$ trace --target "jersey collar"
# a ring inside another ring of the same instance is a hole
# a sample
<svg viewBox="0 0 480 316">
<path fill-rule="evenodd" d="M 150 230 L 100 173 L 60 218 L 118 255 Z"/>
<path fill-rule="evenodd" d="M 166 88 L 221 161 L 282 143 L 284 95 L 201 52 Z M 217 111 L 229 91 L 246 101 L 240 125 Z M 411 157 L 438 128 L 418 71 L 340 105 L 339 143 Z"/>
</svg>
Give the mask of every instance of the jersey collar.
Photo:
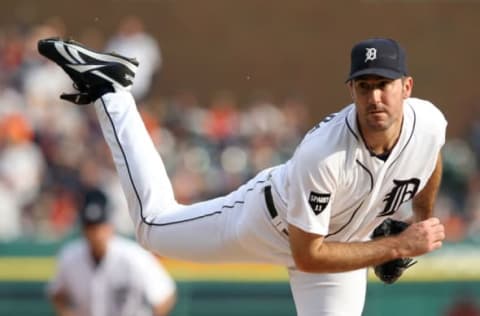
<svg viewBox="0 0 480 316">
<path fill-rule="evenodd" d="M 415 130 L 416 120 L 416 114 L 408 98 L 404 103 L 404 115 L 401 132 L 399 138 L 391 151 L 387 161 L 395 162 L 400 156 L 410 142 Z M 370 152 L 367 147 L 362 138 L 356 118 L 357 114 L 355 104 L 350 104 L 347 116 L 345 118 L 345 122 L 350 133 L 356 140 L 359 149 L 367 156 L 371 156 Z"/>
</svg>

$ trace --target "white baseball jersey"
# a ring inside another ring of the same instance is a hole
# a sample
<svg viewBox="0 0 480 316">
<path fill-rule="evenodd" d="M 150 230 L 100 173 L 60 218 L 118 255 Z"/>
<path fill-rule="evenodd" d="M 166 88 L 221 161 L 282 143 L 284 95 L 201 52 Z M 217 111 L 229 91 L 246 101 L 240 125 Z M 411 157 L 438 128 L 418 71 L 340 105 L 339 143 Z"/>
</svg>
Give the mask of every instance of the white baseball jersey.
<svg viewBox="0 0 480 316">
<path fill-rule="evenodd" d="M 95 104 L 100 123 L 121 180 L 139 241 L 143 246 L 165 256 L 186 260 L 210 262 L 242 261 L 275 263 L 287 266 L 298 315 L 353 316 L 361 314 L 366 290 L 366 268 L 343 273 L 321 274 L 306 273 L 296 270 L 290 248 L 287 222 L 306 231 L 326 236 L 326 240 L 345 241 L 367 240 L 374 227 L 387 217 L 396 215 L 398 208 L 423 189 L 434 169 L 439 152 L 445 140 L 446 119 L 430 102 L 412 98 L 405 100 L 403 125 L 399 140 L 385 161 L 371 155 L 364 144 L 357 127 L 355 106 L 351 104 L 335 115 L 329 117 L 308 133 L 290 160 L 284 164 L 263 171 L 239 188 L 226 196 L 190 205 L 181 205 L 175 200 L 173 189 L 162 161 L 146 130 L 131 94 L 121 91 L 102 96 Z"/>
<path fill-rule="evenodd" d="M 409 98 L 404 103 L 404 117 L 400 136 L 386 161 L 372 155 L 363 141 L 357 125 L 355 105 L 351 104 L 340 112 L 329 117 L 310 131 L 299 146 L 292 159 L 272 173 L 274 186 L 277 190 L 280 201 L 276 204 L 282 216 L 290 223 L 308 232 L 325 236 L 329 241 L 362 241 L 368 239 L 371 231 L 386 218 L 393 216 L 402 204 L 410 200 L 424 188 L 436 165 L 438 154 L 445 141 L 446 121 L 442 113 L 432 103 L 415 98 Z"/>
<path fill-rule="evenodd" d="M 82 316 L 107 316 L 114 315 L 125 316 L 130 315 L 143 316 L 152 315 L 152 306 L 161 303 L 169 297 L 175 290 L 175 283 L 153 255 L 143 249 L 137 244 L 127 239 L 120 237 L 114 237 L 109 242 L 107 252 L 102 261 L 97 266 L 93 260 L 87 242 L 83 239 L 77 240 L 66 245 L 59 254 L 56 273 L 48 286 L 48 292 L 51 296 L 59 291 L 65 291 L 71 301 L 75 315 Z"/>
</svg>

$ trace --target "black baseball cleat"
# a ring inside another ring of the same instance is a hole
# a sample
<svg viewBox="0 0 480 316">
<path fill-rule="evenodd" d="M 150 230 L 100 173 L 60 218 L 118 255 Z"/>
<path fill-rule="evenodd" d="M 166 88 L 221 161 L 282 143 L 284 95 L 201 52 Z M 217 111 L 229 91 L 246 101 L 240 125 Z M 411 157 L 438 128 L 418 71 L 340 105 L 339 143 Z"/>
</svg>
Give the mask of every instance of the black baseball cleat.
<svg viewBox="0 0 480 316">
<path fill-rule="evenodd" d="M 114 53 L 102 53 L 94 51 L 73 40 L 57 38 L 46 38 L 38 41 L 38 49 L 39 53 L 57 64 L 65 71 L 74 82 L 74 87 L 80 92 L 72 94 L 61 94 L 61 98 L 77 104 L 88 104 L 94 101 L 105 93 L 120 90 L 129 90 L 132 86 L 134 77 L 139 64 L 137 60 L 132 58 L 128 58 Z"/>
</svg>

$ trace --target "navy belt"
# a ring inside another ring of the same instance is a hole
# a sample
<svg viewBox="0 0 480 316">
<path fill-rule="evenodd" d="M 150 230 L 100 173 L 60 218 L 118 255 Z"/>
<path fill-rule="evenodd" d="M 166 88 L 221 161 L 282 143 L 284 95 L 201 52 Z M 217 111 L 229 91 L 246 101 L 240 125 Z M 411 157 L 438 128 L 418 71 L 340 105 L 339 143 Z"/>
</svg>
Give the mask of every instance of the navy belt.
<svg viewBox="0 0 480 316">
<path fill-rule="evenodd" d="M 267 185 L 264 189 L 265 200 L 267 208 L 268 211 L 272 219 L 272 221 L 274 225 L 277 229 L 283 233 L 288 236 L 289 235 L 287 230 L 283 222 L 279 216 L 278 212 L 275 207 L 271 190 L 271 185 Z"/>
</svg>

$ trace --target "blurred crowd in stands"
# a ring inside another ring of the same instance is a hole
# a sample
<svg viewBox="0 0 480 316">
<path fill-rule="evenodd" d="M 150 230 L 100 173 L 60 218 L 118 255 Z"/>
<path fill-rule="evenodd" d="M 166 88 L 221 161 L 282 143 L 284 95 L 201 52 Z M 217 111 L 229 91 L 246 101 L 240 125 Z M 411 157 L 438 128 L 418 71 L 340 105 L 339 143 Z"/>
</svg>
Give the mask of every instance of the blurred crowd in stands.
<svg viewBox="0 0 480 316">
<path fill-rule="evenodd" d="M 37 39 L 67 34 L 61 19 L 53 18 L 44 23 L 28 27 L 13 26 L 0 28 L 0 218 L 0 242 L 25 238 L 57 240 L 65 237 L 77 223 L 76 214 L 80 195 L 92 187 L 102 188 L 110 197 L 115 214 L 114 222 L 119 232 L 129 235 L 133 233 L 122 191 L 107 147 L 104 141 L 92 106 L 81 107 L 67 104 L 59 99 L 59 92 L 73 90 L 70 80 L 59 67 L 49 62 L 36 52 Z M 159 43 L 143 29 L 142 21 L 134 17 L 126 17 L 119 26 L 116 33 L 105 39 L 99 36 L 94 29 L 86 29 L 79 39 L 93 48 L 136 56 L 141 65 L 133 90 L 146 125 L 165 162 L 179 201 L 187 203 L 223 194 L 242 183 L 261 169 L 287 161 L 308 128 L 308 107 L 301 99 L 295 97 L 278 100 L 267 94 L 254 95 L 248 102 L 240 103 L 235 95 L 227 91 L 220 91 L 206 104 L 201 104 L 196 95 L 188 90 L 170 96 L 150 97 L 151 84 L 163 64 Z M 437 213 L 447 226 L 448 239 L 452 241 L 480 240 L 480 179 L 478 169 L 480 161 L 480 119 L 471 124 L 464 139 L 449 139 L 444 150 L 444 179 L 437 205 Z"/>
</svg>

